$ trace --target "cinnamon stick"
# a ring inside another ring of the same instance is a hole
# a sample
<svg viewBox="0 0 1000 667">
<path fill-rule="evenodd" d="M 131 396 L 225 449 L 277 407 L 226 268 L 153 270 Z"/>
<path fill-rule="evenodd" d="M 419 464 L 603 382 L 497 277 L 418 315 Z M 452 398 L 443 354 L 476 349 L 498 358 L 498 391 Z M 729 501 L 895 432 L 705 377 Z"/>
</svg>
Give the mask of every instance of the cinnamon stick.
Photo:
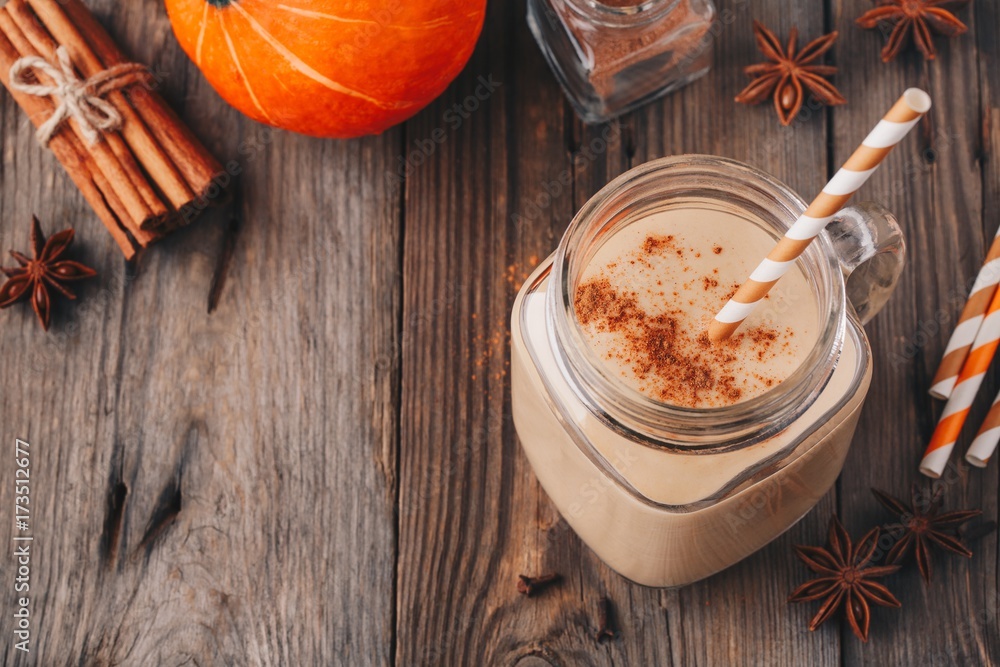
<svg viewBox="0 0 1000 667">
<path fill-rule="evenodd" d="M 125 209 L 125 215 L 122 221 L 130 231 L 140 230 L 142 221 L 154 217 L 151 210 L 122 165 L 107 143 L 102 141 L 92 146 L 88 145 L 76 120 L 72 119 L 68 123 L 73 132 L 87 148 L 98 168 L 102 172 Z M 9 7 L 0 8 L 0 30 L 6 37 L 20 57 L 37 56 L 41 55 L 16 23 L 9 11 Z M 52 83 L 44 74 L 36 73 L 40 80 L 47 85 Z"/>
<path fill-rule="evenodd" d="M 124 208 L 125 215 L 122 220 L 131 231 L 140 230 L 144 220 L 165 217 L 166 210 L 159 201 L 160 215 L 154 214 L 141 190 L 142 186 L 148 188 L 139 169 L 117 135 L 106 135 L 108 142 L 102 141 L 90 146 L 75 119 L 69 119 L 68 124 L 73 133 L 79 138 L 86 151 L 91 154 L 98 169 L 102 172 Z M 43 56 L 41 50 L 53 44 L 47 43 L 48 36 L 38 34 L 40 27 L 31 20 L 25 25 L 32 34 L 30 38 L 21 28 L 21 24 L 12 10 L 13 0 L 0 13 L 0 29 L 21 56 Z M 36 76 L 41 83 L 48 85 L 54 83 L 44 73 L 36 72 Z M 122 161 L 121 150 L 127 159 Z M 115 143 L 120 151 L 115 152 Z"/>
<path fill-rule="evenodd" d="M 194 194 L 132 106 L 121 91 L 111 91 L 106 98 L 121 114 L 124 120 L 121 132 L 127 142 L 152 179 L 177 211 L 193 198 Z M 72 60 L 88 79 L 106 69 L 84 38 L 63 11 L 56 0 L 27 0 L 54 40 L 68 49 Z M 154 225 L 148 222 L 143 227 Z M 21 2 L 25 0 L 10 0 Z"/>
<path fill-rule="evenodd" d="M 149 88 L 134 86 L 125 91 L 136 110 L 177 167 L 198 200 L 204 198 L 210 190 L 216 177 L 225 172 L 222 167 L 166 103 L 159 94 Z M 129 62 L 113 40 L 80 0 L 57 0 L 66 15 L 98 57 L 105 68 Z"/>
<path fill-rule="evenodd" d="M 100 142 L 90 146 L 76 118 L 70 118 L 53 136 L 48 145 L 128 258 L 172 229 L 192 221 L 205 207 L 206 199 L 217 190 L 216 177 L 224 173 L 221 166 L 150 86 L 140 81 L 104 96 L 124 118 L 121 132 L 105 132 Z M 51 63 L 57 63 L 56 50 L 65 45 L 75 68 L 86 78 L 127 61 L 113 41 L 79 0 L 10 0 L 0 11 L 0 81 L 10 90 L 10 67 L 23 56 L 39 56 Z M 13 97 L 37 127 L 48 121 L 62 101 L 56 94 L 41 97 L 11 90 Z M 44 86 L 53 83 L 45 73 L 37 70 L 33 74 Z"/>
<path fill-rule="evenodd" d="M 87 166 L 86 152 L 81 150 L 82 145 L 73 133 L 64 131 L 56 134 L 49 143 L 49 148 L 65 169 L 77 187 L 111 234 L 128 261 L 135 256 L 139 244 L 127 233 L 118 213 L 111 207 L 92 177 L 92 170 Z M 8 88 L 20 107 L 26 111 L 33 123 L 37 126 L 45 122 L 53 110 L 53 104 L 48 100 L 10 89 L 9 70 L 21 56 L 4 34 L 0 33 L 0 81 Z"/>
<path fill-rule="evenodd" d="M 137 227 L 147 220 L 162 220 L 169 214 L 166 206 L 145 178 L 129 148 L 118 134 L 110 134 L 104 137 L 111 151 L 150 212 L 137 222 Z M 34 50 L 51 63 L 57 62 L 56 51 L 59 45 L 48 33 L 24 0 L 9 0 L 5 7 L 10 16 L 31 45 Z M 14 38 L 11 42 L 20 50 L 24 50 Z"/>
<path fill-rule="evenodd" d="M 113 211 L 123 211 L 124 207 L 118 198 L 110 184 L 98 167 L 91 154 L 87 151 L 85 143 L 71 133 L 68 133 L 76 149 L 80 154 L 87 170 L 92 176 L 94 182 L 103 196 L 106 203 Z M 124 225 L 129 234 L 141 249 L 147 247 L 163 236 L 159 231 L 137 228 L 131 225 Z"/>
</svg>

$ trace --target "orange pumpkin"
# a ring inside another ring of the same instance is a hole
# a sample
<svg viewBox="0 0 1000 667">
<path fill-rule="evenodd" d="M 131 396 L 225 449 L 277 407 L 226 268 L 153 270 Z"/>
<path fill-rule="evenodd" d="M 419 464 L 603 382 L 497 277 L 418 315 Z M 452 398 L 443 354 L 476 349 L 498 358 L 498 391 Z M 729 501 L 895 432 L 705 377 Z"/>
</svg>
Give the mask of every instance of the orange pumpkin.
<svg viewBox="0 0 1000 667">
<path fill-rule="evenodd" d="M 461 70 L 471 54 L 483 24 L 486 0 L 215 0 L 165 0 L 169 16 L 180 45 L 225 100 L 255 120 L 310 135 L 326 137 L 349 137 L 379 133 L 413 115 L 440 94 Z"/>
</svg>

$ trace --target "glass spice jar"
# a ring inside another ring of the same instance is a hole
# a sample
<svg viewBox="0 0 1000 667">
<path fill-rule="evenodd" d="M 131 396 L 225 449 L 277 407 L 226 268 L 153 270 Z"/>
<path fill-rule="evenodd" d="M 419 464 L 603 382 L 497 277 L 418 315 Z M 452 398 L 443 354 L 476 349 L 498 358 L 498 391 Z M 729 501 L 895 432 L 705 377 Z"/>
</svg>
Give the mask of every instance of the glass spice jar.
<svg viewBox="0 0 1000 667">
<path fill-rule="evenodd" d="M 709 30 L 715 16 L 715 8 L 710 0 L 528 0 L 528 24 L 546 58 L 580 117 L 587 123 L 604 122 L 685 85 L 705 74 L 711 66 L 712 53 Z"/>
</svg>

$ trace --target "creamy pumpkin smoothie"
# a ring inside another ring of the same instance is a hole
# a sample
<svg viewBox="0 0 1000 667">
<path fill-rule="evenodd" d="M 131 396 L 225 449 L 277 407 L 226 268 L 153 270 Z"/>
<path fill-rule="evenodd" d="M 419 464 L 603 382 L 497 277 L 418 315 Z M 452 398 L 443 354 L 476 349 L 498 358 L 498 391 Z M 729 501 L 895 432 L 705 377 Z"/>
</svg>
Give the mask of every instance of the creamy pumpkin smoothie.
<svg viewBox="0 0 1000 667">
<path fill-rule="evenodd" d="M 713 315 L 752 270 L 753 258 L 764 255 L 774 243 L 771 235 L 724 212 L 672 210 L 651 215 L 621 231 L 600 248 L 584 271 L 573 304 L 589 344 L 608 371 L 628 386 L 653 399 L 685 407 L 719 407 L 750 399 L 779 384 L 799 367 L 816 341 L 816 306 L 802 272 L 793 272 L 738 334 L 722 343 L 712 344 L 704 333 Z"/>
<path fill-rule="evenodd" d="M 518 294 L 512 314 L 512 412 L 521 444 L 539 481 L 566 521 L 601 559 L 625 577 L 645 585 L 668 587 L 688 584 L 738 562 L 791 527 L 831 488 L 842 467 L 871 377 L 870 351 L 863 331 L 846 301 L 842 273 L 830 241 L 823 236 L 779 283 L 732 338 L 716 345 L 707 339 L 708 322 L 784 232 L 776 216 L 791 223 L 802 203 L 758 173 L 735 163 L 695 155 L 693 167 L 679 158 L 661 161 L 689 180 L 654 178 L 658 165 L 647 166 L 648 179 L 610 185 L 578 214 L 557 252 L 539 266 Z M 734 171 L 715 182 L 716 171 Z"/>
</svg>

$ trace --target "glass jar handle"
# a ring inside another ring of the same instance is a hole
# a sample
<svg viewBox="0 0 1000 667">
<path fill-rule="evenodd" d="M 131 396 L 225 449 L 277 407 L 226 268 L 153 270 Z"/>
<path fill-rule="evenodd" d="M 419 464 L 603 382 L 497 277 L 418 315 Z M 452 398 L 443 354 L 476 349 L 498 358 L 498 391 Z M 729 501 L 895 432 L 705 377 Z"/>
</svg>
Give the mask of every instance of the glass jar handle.
<svg viewBox="0 0 1000 667">
<path fill-rule="evenodd" d="M 894 215 L 881 205 L 873 202 L 863 202 L 843 209 L 827 228 L 844 273 L 847 297 L 863 325 L 869 322 L 883 307 L 893 292 L 905 262 L 905 241 L 901 230 Z"/>
</svg>

